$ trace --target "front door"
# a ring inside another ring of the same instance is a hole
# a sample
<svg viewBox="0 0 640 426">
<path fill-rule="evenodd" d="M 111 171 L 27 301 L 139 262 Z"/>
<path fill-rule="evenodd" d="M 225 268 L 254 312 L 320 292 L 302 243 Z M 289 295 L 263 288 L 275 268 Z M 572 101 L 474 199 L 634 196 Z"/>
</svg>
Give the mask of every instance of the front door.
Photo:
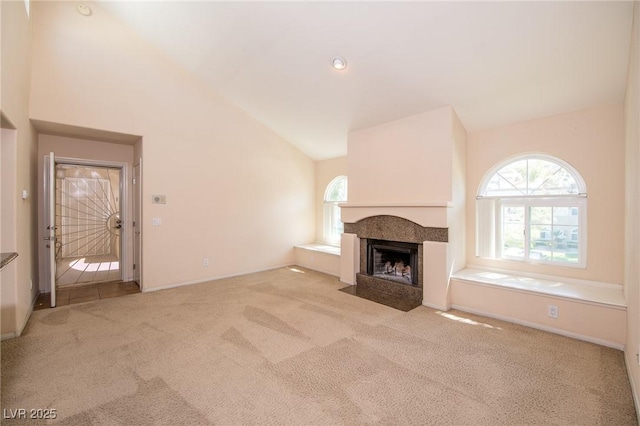
<svg viewBox="0 0 640 426">
<path fill-rule="evenodd" d="M 120 235 L 123 224 L 120 213 L 121 209 L 121 169 L 69 163 L 56 165 L 56 242 L 56 283 L 58 287 L 82 284 L 116 281 L 121 279 L 120 261 L 122 252 Z"/>
<path fill-rule="evenodd" d="M 122 234 L 125 226 L 124 218 L 121 214 L 124 199 L 123 194 L 125 190 L 126 165 L 121 163 L 97 162 L 56 157 L 52 151 L 45 159 L 45 188 L 44 201 L 45 209 L 46 271 L 47 289 L 51 294 L 51 305 L 56 307 L 56 289 L 62 287 L 123 280 L 124 272 L 121 263 L 127 253 L 123 253 Z"/>
</svg>

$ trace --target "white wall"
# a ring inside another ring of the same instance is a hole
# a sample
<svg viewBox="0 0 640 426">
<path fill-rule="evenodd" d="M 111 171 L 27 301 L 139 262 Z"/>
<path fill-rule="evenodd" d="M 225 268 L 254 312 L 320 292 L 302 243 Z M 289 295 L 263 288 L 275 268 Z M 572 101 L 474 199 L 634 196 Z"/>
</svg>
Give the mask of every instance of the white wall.
<svg viewBox="0 0 640 426">
<path fill-rule="evenodd" d="M 94 14 L 88 19 L 76 13 L 74 4 L 66 2 L 37 2 L 33 7 L 34 33 L 31 114 L 33 119 L 142 136 L 144 148 L 143 169 L 143 265 L 144 289 L 148 290 L 269 268 L 294 263 L 294 245 L 314 240 L 314 162 L 269 129 L 222 98 L 169 60 L 95 4 L 91 4 Z M 151 194 L 166 195 L 167 205 L 151 204 Z M 151 226 L 153 217 L 161 219 L 162 226 Z M 203 258 L 210 259 L 210 266 L 203 268 Z"/>
<path fill-rule="evenodd" d="M 610 105 L 468 133 L 467 200 L 467 262 L 483 266 L 621 284 L 623 280 L 624 242 L 624 190 L 625 186 L 624 167 L 624 138 L 623 109 L 621 105 Z M 475 198 L 482 178 L 495 165 L 514 155 L 531 152 L 544 153 L 558 157 L 574 166 L 585 180 L 588 193 L 588 242 L 587 265 L 586 269 L 549 265 L 534 265 L 513 261 L 475 258 Z"/>
<path fill-rule="evenodd" d="M 636 409 L 640 411 L 640 368 L 637 356 L 640 351 L 640 117 L 640 2 L 635 1 L 634 6 L 634 17 L 626 93 L 625 94 L 625 157 L 626 161 L 625 224 L 625 265 L 624 284 L 628 307 L 626 346 L 625 354 L 631 382 L 635 393 Z"/>
<path fill-rule="evenodd" d="M 31 307 L 37 293 L 37 285 L 31 285 L 32 281 L 37 284 L 38 276 L 36 260 L 36 213 L 37 201 L 33 195 L 37 192 L 36 179 L 36 134 L 29 120 L 29 104 L 31 56 L 32 46 L 31 27 L 23 2 L 10 2 L 4 1 L 0 3 L 2 40 L 1 51 L 2 68 L 1 83 L 1 96 L 2 114 L 15 126 L 15 157 L 16 155 L 14 189 L 15 213 L 14 230 L 16 238 L 15 249 L 20 255 L 10 267 L 15 270 L 15 290 L 13 300 L 4 299 L 8 294 L 3 293 L 2 311 L 5 318 L 5 309 L 14 309 L 13 324 L 2 322 L 2 335 L 6 337 L 21 333 L 30 313 Z M 20 196 L 23 190 L 27 190 L 32 195 L 23 200 Z"/>
</svg>

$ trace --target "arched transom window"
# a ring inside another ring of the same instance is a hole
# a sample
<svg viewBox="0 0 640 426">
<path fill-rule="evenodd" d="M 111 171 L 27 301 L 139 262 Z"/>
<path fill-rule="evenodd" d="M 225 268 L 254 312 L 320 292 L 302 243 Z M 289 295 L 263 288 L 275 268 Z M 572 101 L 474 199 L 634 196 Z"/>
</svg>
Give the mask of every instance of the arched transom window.
<svg viewBox="0 0 640 426">
<path fill-rule="evenodd" d="M 510 159 L 489 170 L 479 188 L 476 205 L 476 254 L 481 257 L 495 258 L 580 267 L 586 267 L 586 186 L 581 176 L 572 166 L 556 157 L 537 154 L 527 154 Z"/>
<path fill-rule="evenodd" d="M 339 203 L 347 201 L 347 176 L 338 176 L 329 183 L 325 191 L 324 199 L 323 222 L 323 237 L 326 243 L 333 244 L 340 244 L 340 237 L 344 230 L 344 225 L 341 220 Z"/>
</svg>

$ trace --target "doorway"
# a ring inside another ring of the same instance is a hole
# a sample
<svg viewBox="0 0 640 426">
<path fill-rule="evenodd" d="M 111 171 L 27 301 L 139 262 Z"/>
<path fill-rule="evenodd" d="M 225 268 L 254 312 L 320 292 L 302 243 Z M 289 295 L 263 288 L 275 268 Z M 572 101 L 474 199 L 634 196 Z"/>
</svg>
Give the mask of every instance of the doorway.
<svg viewBox="0 0 640 426">
<path fill-rule="evenodd" d="M 121 236 L 122 220 L 120 214 L 122 196 L 121 192 L 122 170 L 117 168 L 72 164 L 56 164 L 55 177 L 55 217 L 56 229 L 55 250 L 56 272 L 56 286 L 60 288 L 70 286 L 92 284 L 120 280 L 122 275 L 121 267 L 122 241 Z"/>
<path fill-rule="evenodd" d="M 56 289 L 70 288 L 121 281 L 126 281 L 129 248 L 126 243 L 130 232 L 126 226 L 128 215 L 127 180 L 129 175 L 127 163 L 59 157 L 51 152 L 44 156 L 44 181 L 43 206 L 46 248 L 44 277 L 47 284 L 45 292 L 51 295 L 51 306 L 56 306 Z"/>
</svg>

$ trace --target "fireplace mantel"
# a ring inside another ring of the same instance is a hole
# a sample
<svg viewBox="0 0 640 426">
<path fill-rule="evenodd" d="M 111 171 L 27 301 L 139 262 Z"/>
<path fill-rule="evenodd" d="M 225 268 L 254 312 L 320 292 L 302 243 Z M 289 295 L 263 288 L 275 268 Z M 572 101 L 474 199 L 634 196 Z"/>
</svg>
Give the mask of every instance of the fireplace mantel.
<svg viewBox="0 0 640 426">
<path fill-rule="evenodd" d="M 415 203 L 384 203 L 380 202 L 364 203 L 360 203 L 348 202 L 339 204 L 341 211 L 341 218 L 344 223 L 354 223 L 368 217 L 377 216 L 396 216 L 410 220 L 418 224 L 426 227 L 443 228 L 448 228 L 449 209 L 453 208 L 453 203 L 446 201 L 441 201 L 437 202 Z"/>
<path fill-rule="evenodd" d="M 369 216 L 354 223 L 344 221 L 344 232 L 348 234 L 355 234 L 361 239 L 372 239 L 422 244 L 425 241 L 444 242 L 448 242 L 448 228 L 424 227 L 415 222 L 398 216 L 390 215 L 378 215 L 376 216 Z"/>
</svg>

